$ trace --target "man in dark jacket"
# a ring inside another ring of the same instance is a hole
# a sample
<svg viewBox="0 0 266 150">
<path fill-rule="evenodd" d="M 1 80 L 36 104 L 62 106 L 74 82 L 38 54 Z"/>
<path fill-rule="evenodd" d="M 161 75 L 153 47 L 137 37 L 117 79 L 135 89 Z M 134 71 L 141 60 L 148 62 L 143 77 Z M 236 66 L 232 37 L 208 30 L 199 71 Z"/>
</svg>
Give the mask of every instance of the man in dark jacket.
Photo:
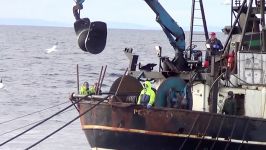
<svg viewBox="0 0 266 150">
<path fill-rule="evenodd" d="M 223 46 L 220 40 L 218 38 L 217 40 L 216 34 L 215 32 L 211 32 L 210 35 L 210 39 L 207 40 L 206 43 L 209 47 L 206 48 L 210 49 L 211 55 L 215 55 L 219 53 L 219 51 L 223 49 Z"/>
<path fill-rule="evenodd" d="M 236 115 L 237 107 L 236 101 L 235 101 L 233 92 L 231 91 L 229 91 L 228 94 L 228 98 L 225 100 L 224 105 L 222 111 L 223 114 L 230 115 Z"/>
</svg>

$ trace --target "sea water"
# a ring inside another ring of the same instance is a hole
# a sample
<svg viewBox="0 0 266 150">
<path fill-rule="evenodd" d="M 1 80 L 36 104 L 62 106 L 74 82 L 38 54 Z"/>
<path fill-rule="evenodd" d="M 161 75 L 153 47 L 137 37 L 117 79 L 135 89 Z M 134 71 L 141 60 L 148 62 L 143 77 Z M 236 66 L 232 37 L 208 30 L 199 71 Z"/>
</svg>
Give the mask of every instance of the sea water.
<svg viewBox="0 0 266 150">
<path fill-rule="evenodd" d="M 1 143 L 31 127 L 35 123 L 44 119 L 71 104 L 69 100 L 69 95 L 73 92 L 77 93 L 76 66 L 79 65 L 80 83 L 87 81 L 92 84 L 98 80 L 101 67 L 107 65 L 107 71 L 103 84 L 102 91 L 108 92 L 111 85 L 114 80 L 123 75 L 129 64 L 128 58 L 124 55 L 123 50 L 126 48 L 134 48 L 133 53 L 140 55 L 139 60 L 141 64 L 154 63 L 158 64 L 159 60 L 154 47 L 158 45 L 162 47 L 162 55 L 173 58 L 174 52 L 166 37 L 162 31 L 134 30 L 127 30 L 109 29 L 107 43 L 105 50 L 101 54 L 95 55 L 84 52 L 78 48 L 77 41 L 73 28 L 45 27 L 15 26 L 0 26 L 0 79 L 1 77 L 6 88 L 0 89 L 0 141 Z M 77 120 L 65 128 L 33 148 L 33 149 L 50 150 L 75 150 L 73 149 L 85 150 L 90 149 L 88 142 L 81 128 L 79 120 Z M 41 125 L 18 138 L 4 145 L 0 149 L 7 150 L 17 150 L 24 149 L 33 144 L 62 126 L 69 121 L 78 116 L 78 112 L 72 107 L 72 108 Z M 14 120 L 10 122 L 4 123 L 5 121 L 35 112 L 55 105 L 59 106 Z M 52 47 L 57 44 L 56 51 L 49 53 L 45 50 Z M 158 70 L 157 66 L 154 70 Z"/>
</svg>

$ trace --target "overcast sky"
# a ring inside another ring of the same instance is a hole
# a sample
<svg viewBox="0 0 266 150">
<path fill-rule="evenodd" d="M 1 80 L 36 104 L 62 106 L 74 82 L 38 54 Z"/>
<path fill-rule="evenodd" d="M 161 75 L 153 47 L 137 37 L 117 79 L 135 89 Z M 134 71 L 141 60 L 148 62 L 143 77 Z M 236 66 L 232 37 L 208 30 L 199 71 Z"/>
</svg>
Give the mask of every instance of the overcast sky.
<svg viewBox="0 0 266 150">
<path fill-rule="evenodd" d="M 84 8 L 82 11 L 82 17 L 89 17 L 93 21 L 99 20 L 107 22 L 132 23 L 150 27 L 159 27 L 155 21 L 155 15 L 148 6 L 143 0 L 86 0 L 84 3 Z M 16 0 L 8 1 L 2 0 L 0 7 L 0 18 L 9 19 L 34 19 L 50 21 L 59 22 L 67 24 L 73 24 L 74 20 L 72 13 L 73 0 Z M 222 4 L 227 0 L 203 0 L 204 4 L 207 21 L 208 26 L 217 26 L 221 28 L 230 23 L 230 6 Z M 191 0 L 158 0 L 179 24 L 179 25 L 184 26 L 189 26 L 190 22 L 191 4 Z"/>
</svg>

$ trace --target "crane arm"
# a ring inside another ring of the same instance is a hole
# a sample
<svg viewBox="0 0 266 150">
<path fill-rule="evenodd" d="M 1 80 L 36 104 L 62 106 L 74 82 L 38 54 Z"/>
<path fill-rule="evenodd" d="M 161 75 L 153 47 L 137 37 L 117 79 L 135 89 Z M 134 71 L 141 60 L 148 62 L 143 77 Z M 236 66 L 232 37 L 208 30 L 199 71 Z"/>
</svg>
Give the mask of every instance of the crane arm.
<svg viewBox="0 0 266 150">
<path fill-rule="evenodd" d="M 154 12 L 156 15 L 156 21 L 159 23 L 163 30 L 169 40 L 170 43 L 177 52 L 183 52 L 185 49 L 185 35 L 183 30 L 168 13 L 159 2 L 158 0 L 145 0 L 145 1 Z"/>
</svg>

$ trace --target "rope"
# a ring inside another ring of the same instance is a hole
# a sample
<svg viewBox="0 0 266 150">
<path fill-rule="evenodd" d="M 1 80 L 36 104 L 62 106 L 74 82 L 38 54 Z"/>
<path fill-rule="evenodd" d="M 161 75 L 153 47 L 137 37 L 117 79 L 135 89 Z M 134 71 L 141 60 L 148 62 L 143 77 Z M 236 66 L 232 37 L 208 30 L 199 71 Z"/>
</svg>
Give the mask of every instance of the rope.
<svg viewBox="0 0 266 150">
<path fill-rule="evenodd" d="M 225 115 L 223 115 L 223 117 L 218 131 L 216 137 L 216 139 L 213 143 L 210 149 L 211 150 L 213 150 L 215 146 L 216 142 L 217 142 L 221 132 L 222 127 L 224 123 L 225 117 Z"/>
<path fill-rule="evenodd" d="M 233 87 L 237 87 L 237 86 L 233 84 L 229 79 L 228 81 Z"/>
<path fill-rule="evenodd" d="M 233 128 L 230 135 L 229 140 L 226 145 L 225 150 L 227 150 L 227 149 L 231 143 L 231 140 L 236 127 L 237 121 L 238 123 L 238 121 L 236 117 L 234 123 Z"/>
<path fill-rule="evenodd" d="M 219 82 L 219 79 L 225 74 L 223 73 L 219 75 L 214 81 L 210 87 L 210 90 L 208 91 L 210 91 L 208 95 L 208 98 L 210 98 L 211 91 L 214 85 L 218 80 Z"/>
<path fill-rule="evenodd" d="M 199 149 L 202 142 L 202 140 L 204 140 L 207 133 L 208 129 L 210 125 L 214 115 L 212 113 L 211 116 L 209 120 L 206 128 L 202 137 L 198 143 L 195 149 L 196 150 L 198 150 Z"/>
<path fill-rule="evenodd" d="M 186 138 L 183 142 L 181 146 L 180 145 L 179 150 L 182 150 L 185 144 L 189 138 L 194 128 L 194 127 L 200 116 L 200 115 L 199 113 L 193 123 L 192 127 L 189 132 L 188 136 Z"/>
<path fill-rule="evenodd" d="M 36 124 L 44 120 L 38 120 L 40 121 L 36 121 L 32 123 L 22 126 L 12 130 L 5 132 L 0 134 L 0 137 L 9 133 L 11 133 L 20 129 L 22 129 L 31 125 Z M 70 109 L 70 110 L 63 112 L 62 113 L 62 114 L 66 112 L 68 112 L 73 110 L 75 109 Z"/>
<path fill-rule="evenodd" d="M 30 146 L 25 149 L 26 150 L 28 150 L 34 147 L 43 141 L 47 139 L 51 136 L 55 134 L 56 133 L 69 125 L 73 122 L 78 119 L 82 116 L 86 114 L 86 113 L 90 111 L 103 102 L 105 102 L 103 101 L 109 97 L 110 96 L 108 96 L 104 98 L 90 108 L 81 114 L 70 121 L 61 127 L 50 134 L 46 136 L 40 140 Z"/>
<path fill-rule="evenodd" d="M 21 118 L 22 118 L 35 114 L 43 111 L 48 110 L 55 107 L 68 103 L 69 102 L 66 102 L 59 104 L 49 107 L 46 108 L 41 110 L 37 111 L 24 115 L 18 117 L 8 120 L 1 122 L 0 121 L 0 125 L 3 124 L 17 120 Z"/>
<path fill-rule="evenodd" d="M 234 76 L 238 79 L 246 84 L 250 85 L 252 85 L 248 83 L 234 74 L 231 74 Z"/>
<path fill-rule="evenodd" d="M 248 119 L 245 126 L 244 132 L 242 137 L 242 141 L 241 144 L 239 144 L 238 150 L 241 150 L 243 144 L 246 137 L 247 131 L 249 126 L 250 118 L 248 118 Z"/>
<path fill-rule="evenodd" d="M 76 101 L 70 105 L 59 111 L 51 116 L 47 118 L 35 125 L 26 130 L 15 136 L 11 138 L 0 144 L 0 147 L 19 137 L 24 134 L 31 130 L 47 121 L 55 116 L 68 109 L 82 100 L 88 97 L 90 95 L 86 95 L 85 97 L 80 99 Z"/>
</svg>

